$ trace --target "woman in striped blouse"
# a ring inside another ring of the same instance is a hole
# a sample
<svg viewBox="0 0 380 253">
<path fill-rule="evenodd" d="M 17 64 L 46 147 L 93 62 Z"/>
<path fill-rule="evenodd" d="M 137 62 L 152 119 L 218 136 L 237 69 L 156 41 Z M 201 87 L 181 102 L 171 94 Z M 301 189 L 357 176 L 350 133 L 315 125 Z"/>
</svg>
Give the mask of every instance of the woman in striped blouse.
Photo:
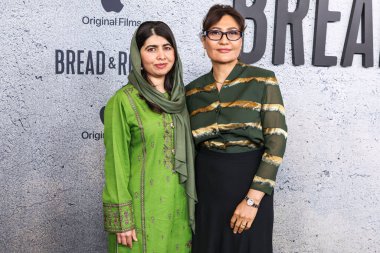
<svg viewBox="0 0 380 253">
<path fill-rule="evenodd" d="M 246 65 L 238 60 L 242 45 L 242 38 L 245 27 L 245 19 L 231 6 L 221 5 L 213 5 L 203 20 L 202 43 L 212 64 L 212 71 L 196 79 L 186 86 L 187 105 L 190 115 L 192 132 L 198 153 L 195 161 L 198 202 L 196 210 L 196 231 L 193 240 L 193 253 L 263 253 L 272 252 L 273 208 L 273 191 L 277 171 L 285 151 L 287 132 L 282 98 L 277 80 L 273 72 L 260 68 Z"/>
</svg>

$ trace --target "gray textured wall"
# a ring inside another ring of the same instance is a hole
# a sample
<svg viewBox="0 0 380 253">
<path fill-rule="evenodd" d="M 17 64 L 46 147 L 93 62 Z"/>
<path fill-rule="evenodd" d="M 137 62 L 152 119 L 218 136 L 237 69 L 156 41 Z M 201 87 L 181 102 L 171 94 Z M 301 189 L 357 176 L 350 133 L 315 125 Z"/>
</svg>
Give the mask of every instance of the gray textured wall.
<svg viewBox="0 0 380 253">
<path fill-rule="evenodd" d="M 107 67 L 104 75 L 55 74 L 55 50 L 103 50 L 108 57 L 116 57 L 119 51 L 128 51 L 130 39 L 135 27 L 84 25 L 82 21 L 83 16 L 108 18 L 123 17 L 133 20 L 164 20 L 174 29 L 184 65 L 186 83 L 209 70 L 210 65 L 197 38 L 202 18 L 211 5 L 217 3 L 232 4 L 232 1 L 171 1 L 123 0 L 125 6 L 120 13 L 107 13 L 102 7 L 100 0 L 68 1 L 47 0 L 39 1 L 19 1 L 1 0 L 0 5 L 0 120 L 0 252 L 105 252 L 105 236 L 102 223 L 101 192 L 103 181 L 103 161 L 104 149 L 102 140 L 82 139 L 82 132 L 102 132 L 103 126 L 99 118 L 99 111 L 113 93 L 127 81 L 126 77 Z M 380 105 L 379 66 L 366 69 L 361 66 L 361 58 L 355 55 L 353 67 L 318 68 L 311 65 L 315 7 L 315 0 L 311 1 L 310 11 L 303 25 L 304 29 L 306 64 L 298 67 L 292 66 L 290 44 L 288 39 L 285 65 L 275 66 L 271 65 L 275 0 L 269 0 L 266 9 L 269 29 L 267 50 L 264 57 L 255 65 L 274 70 L 280 80 L 287 111 L 289 138 L 286 156 L 278 176 L 278 184 L 275 194 L 275 212 L 274 245 L 275 252 L 380 252 L 380 175 L 378 154 L 380 150 L 379 130 L 380 124 Z M 330 9 L 342 12 L 341 22 L 328 25 L 327 53 L 341 57 L 352 0 L 331 0 Z M 375 63 L 379 63 L 380 35 L 380 1 L 374 1 Z M 291 1 L 291 9 L 295 7 L 295 1 Z"/>
</svg>

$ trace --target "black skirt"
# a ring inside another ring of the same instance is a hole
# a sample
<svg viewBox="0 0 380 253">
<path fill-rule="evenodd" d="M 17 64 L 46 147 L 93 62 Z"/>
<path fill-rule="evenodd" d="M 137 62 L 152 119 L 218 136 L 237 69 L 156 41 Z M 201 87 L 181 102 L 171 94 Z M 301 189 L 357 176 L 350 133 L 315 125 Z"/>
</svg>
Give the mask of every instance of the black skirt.
<svg viewBox="0 0 380 253">
<path fill-rule="evenodd" d="M 230 220 L 238 204 L 243 200 L 250 188 L 254 176 L 260 163 L 263 152 L 262 150 L 253 151 L 242 153 L 223 153 L 202 149 L 197 155 L 195 164 L 196 170 L 196 183 L 198 198 L 198 203 L 196 206 L 196 230 L 193 238 L 192 249 L 192 253 L 272 253 L 273 211 L 273 196 L 265 195 L 262 200 L 253 224 L 249 230 L 245 230 L 240 234 L 234 234 L 230 226 Z"/>
</svg>

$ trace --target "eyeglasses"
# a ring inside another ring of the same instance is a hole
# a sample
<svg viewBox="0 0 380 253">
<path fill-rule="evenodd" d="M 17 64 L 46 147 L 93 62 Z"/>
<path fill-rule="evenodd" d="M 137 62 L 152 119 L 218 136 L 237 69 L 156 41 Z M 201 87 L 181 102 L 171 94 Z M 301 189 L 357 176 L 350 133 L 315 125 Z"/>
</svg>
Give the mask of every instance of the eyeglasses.
<svg viewBox="0 0 380 253">
<path fill-rule="evenodd" d="M 225 32 L 223 32 L 219 30 L 210 30 L 206 31 L 203 31 L 202 34 L 203 36 L 207 36 L 210 40 L 217 41 L 221 40 L 223 37 L 223 35 L 227 35 L 226 36 L 229 41 L 236 41 L 240 39 L 243 35 L 243 32 L 237 30 L 233 30 Z"/>
</svg>

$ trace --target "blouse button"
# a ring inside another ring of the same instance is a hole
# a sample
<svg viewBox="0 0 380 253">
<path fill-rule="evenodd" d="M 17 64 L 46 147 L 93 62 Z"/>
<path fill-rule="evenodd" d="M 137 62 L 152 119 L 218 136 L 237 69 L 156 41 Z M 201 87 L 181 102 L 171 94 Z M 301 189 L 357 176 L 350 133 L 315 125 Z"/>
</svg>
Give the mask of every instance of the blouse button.
<svg viewBox="0 0 380 253">
<path fill-rule="evenodd" d="M 171 153 L 172 151 L 172 154 L 175 154 L 175 149 L 172 149 Z"/>
<path fill-rule="evenodd" d="M 213 134 L 216 134 L 217 132 L 216 128 L 215 130 L 214 128 L 212 131 Z"/>
<path fill-rule="evenodd" d="M 173 130 L 174 128 L 174 123 L 172 122 L 171 121 L 170 126 Z"/>
</svg>

